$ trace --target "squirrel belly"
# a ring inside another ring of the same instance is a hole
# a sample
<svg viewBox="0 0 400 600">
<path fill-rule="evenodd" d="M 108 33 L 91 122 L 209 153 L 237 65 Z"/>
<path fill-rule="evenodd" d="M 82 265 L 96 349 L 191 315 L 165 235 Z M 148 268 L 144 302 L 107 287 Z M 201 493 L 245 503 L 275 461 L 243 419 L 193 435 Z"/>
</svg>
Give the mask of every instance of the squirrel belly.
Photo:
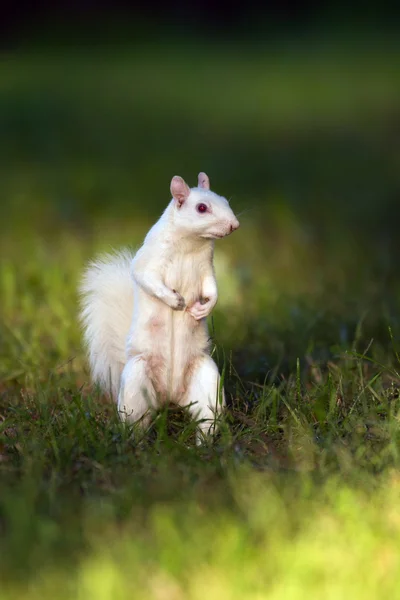
<svg viewBox="0 0 400 600">
<path fill-rule="evenodd" d="M 199 173 L 198 187 L 190 189 L 182 178 L 175 176 L 171 182 L 172 199 L 156 224 L 150 229 L 142 245 L 136 253 L 126 251 L 104 256 L 89 264 L 83 276 L 80 288 L 81 296 L 81 319 L 93 380 L 116 400 L 121 418 L 145 424 L 149 422 L 149 408 L 155 408 L 162 402 L 171 401 L 187 407 L 193 417 L 201 419 L 199 427 L 202 432 L 211 432 L 224 402 L 224 396 L 217 367 L 209 355 L 210 345 L 206 320 L 217 302 L 217 288 L 213 264 L 213 240 L 227 236 L 240 226 L 226 199 L 210 191 L 209 178 L 203 173 Z"/>
<path fill-rule="evenodd" d="M 185 395 L 193 365 L 198 358 L 209 353 L 210 344 L 206 319 L 195 320 L 187 311 L 187 307 L 182 311 L 175 311 L 157 298 L 150 297 L 134 281 L 134 307 L 132 324 L 127 341 L 127 358 L 141 357 L 146 363 L 146 372 L 161 400 L 171 400 L 179 404 Z M 208 240 L 195 255 L 177 251 L 175 257 L 167 261 L 167 267 L 163 278 L 168 288 L 180 290 L 189 307 L 201 299 L 201 264 L 208 260 L 212 253 L 212 244 Z"/>
</svg>

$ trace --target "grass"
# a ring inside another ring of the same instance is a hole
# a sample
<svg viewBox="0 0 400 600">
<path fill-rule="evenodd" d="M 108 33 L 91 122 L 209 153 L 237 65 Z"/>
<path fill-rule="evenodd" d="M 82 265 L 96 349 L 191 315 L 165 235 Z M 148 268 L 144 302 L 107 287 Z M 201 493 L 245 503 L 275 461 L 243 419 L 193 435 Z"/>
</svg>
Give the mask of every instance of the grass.
<svg viewBox="0 0 400 600">
<path fill-rule="evenodd" d="M 149 51 L 144 49 L 71 53 L 3 55 L 0 62 L 1 197 L 0 338 L 0 598 L 156 598 L 318 598 L 399 596 L 400 334 L 400 274 L 398 262 L 398 149 L 393 140 L 398 116 L 398 45 L 373 50 L 307 46 L 270 50 L 189 46 Z M 114 406 L 91 387 L 77 322 L 77 282 L 84 263 L 101 249 L 138 244 L 167 201 L 169 178 L 178 172 L 191 183 L 201 169 L 208 171 L 214 188 L 232 198 L 233 208 L 244 211 L 241 230 L 217 245 L 216 266 L 221 296 L 210 323 L 215 345 L 214 355 L 224 373 L 228 401 L 219 436 L 198 448 L 194 443 L 194 425 L 178 412 L 160 411 L 146 435 L 119 423 Z"/>
</svg>

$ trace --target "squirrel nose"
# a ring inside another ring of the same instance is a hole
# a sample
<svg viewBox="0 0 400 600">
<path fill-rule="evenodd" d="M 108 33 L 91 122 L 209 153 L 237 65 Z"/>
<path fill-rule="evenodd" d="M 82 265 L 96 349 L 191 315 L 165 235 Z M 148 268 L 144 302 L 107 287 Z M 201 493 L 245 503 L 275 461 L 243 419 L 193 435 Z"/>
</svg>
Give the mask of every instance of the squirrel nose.
<svg viewBox="0 0 400 600">
<path fill-rule="evenodd" d="M 232 232 L 238 229 L 240 225 L 239 221 L 237 219 L 231 223 L 230 227 L 230 231 Z"/>
</svg>

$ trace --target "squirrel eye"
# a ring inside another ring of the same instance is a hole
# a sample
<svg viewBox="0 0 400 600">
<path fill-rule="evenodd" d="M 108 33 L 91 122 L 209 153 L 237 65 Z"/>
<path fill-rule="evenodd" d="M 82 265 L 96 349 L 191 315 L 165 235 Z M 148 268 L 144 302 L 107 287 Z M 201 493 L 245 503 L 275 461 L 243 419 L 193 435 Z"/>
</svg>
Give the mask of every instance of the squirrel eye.
<svg viewBox="0 0 400 600">
<path fill-rule="evenodd" d="M 205 203 L 199 203 L 196 208 L 199 213 L 203 213 L 207 212 L 207 205 L 203 204 Z"/>
</svg>

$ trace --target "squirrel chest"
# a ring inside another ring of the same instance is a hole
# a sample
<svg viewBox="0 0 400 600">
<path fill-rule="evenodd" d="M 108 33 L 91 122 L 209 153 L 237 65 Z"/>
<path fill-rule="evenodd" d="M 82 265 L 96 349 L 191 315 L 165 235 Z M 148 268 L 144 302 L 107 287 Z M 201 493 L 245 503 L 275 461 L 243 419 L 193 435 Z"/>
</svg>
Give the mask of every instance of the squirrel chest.
<svg viewBox="0 0 400 600">
<path fill-rule="evenodd" d="M 186 305 L 189 306 L 201 298 L 202 278 L 206 270 L 210 270 L 210 266 L 212 258 L 207 252 L 186 253 L 182 251 L 177 253 L 170 258 L 165 265 L 164 282 L 168 287 L 177 291 L 185 298 Z"/>
</svg>

